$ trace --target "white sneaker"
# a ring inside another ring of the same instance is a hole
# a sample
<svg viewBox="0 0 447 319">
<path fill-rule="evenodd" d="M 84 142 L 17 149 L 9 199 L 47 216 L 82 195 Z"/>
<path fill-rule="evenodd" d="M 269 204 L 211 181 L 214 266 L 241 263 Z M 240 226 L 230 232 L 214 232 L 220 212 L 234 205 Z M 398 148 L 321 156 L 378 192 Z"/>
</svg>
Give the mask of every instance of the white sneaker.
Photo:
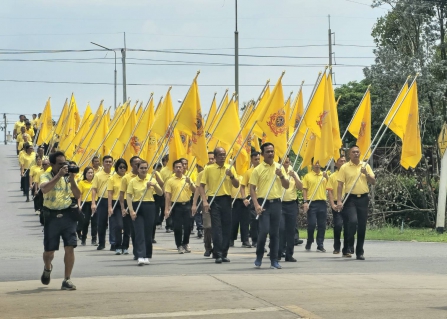
<svg viewBox="0 0 447 319">
<path fill-rule="evenodd" d="M 144 258 L 144 264 L 149 265 L 150 263 L 149 258 Z"/>
<path fill-rule="evenodd" d="M 138 263 L 137 261 L 138 266 L 143 266 L 145 263 L 145 259 L 143 258 L 138 258 Z"/>
</svg>

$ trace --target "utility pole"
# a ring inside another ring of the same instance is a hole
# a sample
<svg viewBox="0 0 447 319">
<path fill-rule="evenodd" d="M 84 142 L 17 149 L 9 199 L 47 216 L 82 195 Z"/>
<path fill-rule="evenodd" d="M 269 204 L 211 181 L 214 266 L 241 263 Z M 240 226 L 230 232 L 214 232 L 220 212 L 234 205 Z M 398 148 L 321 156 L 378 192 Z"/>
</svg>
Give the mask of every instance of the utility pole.
<svg viewBox="0 0 447 319">
<path fill-rule="evenodd" d="M 237 18 L 237 0 L 235 0 L 235 49 L 235 90 L 237 99 L 236 100 L 238 111 L 239 109 L 239 71 L 238 52 L 238 37 Z"/>
<path fill-rule="evenodd" d="M 125 48 L 121 49 L 122 57 L 123 78 L 123 104 L 127 101 L 127 97 L 126 82 L 126 44 L 125 31 L 124 33 L 124 47 Z"/>
<path fill-rule="evenodd" d="M 332 34 L 333 34 L 331 30 L 331 22 L 330 15 L 328 15 L 329 26 L 328 33 L 328 38 L 329 56 L 329 71 L 332 79 L 333 72 L 332 74 L 332 61 L 333 57 L 332 44 Z"/>
<path fill-rule="evenodd" d="M 7 119 L 6 114 L 5 112 L 3 116 L 4 120 L 4 144 L 7 145 Z"/>
<path fill-rule="evenodd" d="M 108 48 L 104 46 L 98 44 L 94 42 L 91 42 L 92 44 L 100 47 L 105 49 L 109 51 L 113 51 L 114 52 L 115 60 L 114 77 L 114 107 L 116 111 L 117 105 L 117 77 L 116 60 L 116 51 Z"/>
</svg>

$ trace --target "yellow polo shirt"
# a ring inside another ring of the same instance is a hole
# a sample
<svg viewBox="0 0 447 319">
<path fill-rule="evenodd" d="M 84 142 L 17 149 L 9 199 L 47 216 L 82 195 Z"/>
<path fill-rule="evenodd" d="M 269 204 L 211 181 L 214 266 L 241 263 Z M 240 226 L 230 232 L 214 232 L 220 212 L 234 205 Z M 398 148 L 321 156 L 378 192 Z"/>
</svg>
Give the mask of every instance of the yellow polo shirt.
<svg viewBox="0 0 447 319">
<path fill-rule="evenodd" d="M 36 129 L 37 129 L 38 120 L 37 118 L 35 119 L 30 120 L 31 126 Z"/>
<path fill-rule="evenodd" d="M 243 177 L 241 175 L 236 178 L 238 179 L 240 184 L 238 188 L 232 187 L 231 192 L 231 198 L 243 199 L 240 191 L 241 184 Z"/>
<path fill-rule="evenodd" d="M 81 201 L 91 202 L 92 200 L 92 194 L 90 190 L 92 186 L 92 182 L 90 182 L 87 180 L 83 180 L 78 183 L 78 187 L 81 193 Z"/>
<path fill-rule="evenodd" d="M 26 154 L 28 153 L 24 152 L 20 155 L 19 160 L 20 164 L 25 168 L 23 169 L 30 169 L 32 165 L 36 164 L 35 163 L 35 153 L 33 152 L 30 154 Z"/>
<path fill-rule="evenodd" d="M 197 178 L 195 182 L 195 186 L 198 187 L 200 186 L 201 180 L 204 172 L 203 170 L 197 174 Z"/>
<path fill-rule="evenodd" d="M 113 172 L 107 173 L 103 170 L 100 171 L 94 175 L 94 177 L 92 181 L 92 188 L 96 189 L 97 193 L 97 198 L 103 197 L 104 198 L 108 198 L 108 192 L 106 191 L 108 178 L 109 179 Z"/>
<path fill-rule="evenodd" d="M 173 175 L 173 171 L 171 170 L 166 166 L 162 168 L 159 173 L 160 173 L 160 177 L 165 184 L 169 178 Z"/>
<path fill-rule="evenodd" d="M 276 169 L 280 167 L 279 163 L 274 162 L 270 165 L 263 161 L 254 169 L 249 180 L 249 184 L 256 186 L 256 193 L 258 198 L 262 198 L 273 199 L 280 199 L 282 196 L 282 192 L 283 188 L 281 183 L 281 179 L 276 174 Z M 286 173 L 284 167 L 281 166 L 281 171 L 285 178 L 287 178 Z M 272 183 L 273 179 L 275 179 L 274 184 L 270 192 L 267 197 L 267 193 Z"/>
<path fill-rule="evenodd" d="M 30 138 L 31 138 L 29 134 L 26 131 L 24 134 L 20 133 L 17 135 L 17 139 L 16 140 L 18 143 L 23 142 L 24 142 L 23 135 L 28 135 L 28 143 L 30 142 Z"/>
<path fill-rule="evenodd" d="M 39 183 L 40 179 L 40 176 L 43 172 L 44 174 L 43 168 L 41 166 L 33 165 L 30 169 L 30 176 L 32 177 L 32 181 L 35 183 Z"/>
<path fill-rule="evenodd" d="M 338 170 L 333 173 L 330 176 L 328 180 L 326 188 L 328 191 L 332 191 L 334 203 L 335 202 L 336 204 L 337 200 L 338 180 L 338 178 L 339 171 Z M 345 195 L 345 185 L 343 185 L 342 194 L 342 199 Z"/>
<path fill-rule="evenodd" d="M 130 180 L 130 181 L 127 188 L 127 194 L 129 194 L 133 196 L 132 201 L 136 202 L 140 201 L 146 189 L 148 190 L 147 191 L 143 199 L 143 201 L 148 202 L 154 202 L 154 198 L 153 195 L 155 192 L 154 187 L 147 188 L 147 184 L 150 180 L 150 176 L 149 174 L 143 179 L 142 179 L 138 176 L 137 176 Z"/>
<path fill-rule="evenodd" d="M 205 167 L 200 183 L 207 186 L 206 195 L 209 196 L 214 196 L 222 180 L 225 179 L 216 196 L 230 195 L 233 187 L 230 177 L 226 175 L 226 171 L 230 166 L 229 164 L 225 164 L 221 167 L 215 163 Z M 237 175 L 234 167 L 231 167 L 231 173 L 236 179 Z"/>
<path fill-rule="evenodd" d="M 356 165 L 350 161 L 342 166 L 339 171 L 337 180 L 343 182 L 346 190 L 350 190 L 359 175 L 361 175 L 356 184 L 354 188 L 352 189 L 351 194 L 355 195 L 359 195 L 364 194 L 369 192 L 369 189 L 366 177 L 364 174 L 361 174 L 361 168 L 366 162 L 360 161 L 358 165 Z M 369 164 L 366 164 L 367 173 L 373 177 L 375 176 Z"/>
<path fill-rule="evenodd" d="M 94 171 L 94 175 L 99 172 L 103 170 L 103 168 L 104 167 L 100 166 L 96 169 L 92 167 L 93 171 Z"/>
<path fill-rule="evenodd" d="M 307 173 L 304 178 L 302 182 L 303 184 L 303 189 L 307 189 L 307 200 L 313 200 L 311 201 L 322 200 L 327 200 L 326 191 L 326 186 L 327 182 L 326 178 L 323 177 L 323 172 L 319 171 L 321 172 L 318 174 L 313 171 Z M 311 198 L 314 193 L 315 191 L 315 194 L 313 198 Z M 316 193 L 315 190 L 317 187 L 318 186 Z M 320 180 L 322 180 L 321 182 L 320 184 Z"/>
<path fill-rule="evenodd" d="M 243 176 L 241 184 L 246 187 L 249 187 L 249 181 L 252 173 L 254 169 L 253 165 L 252 167 L 245 172 Z"/>
<path fill-rule="evenodd" d="M 181 178 L 179 178 L 175 176 L 169 179 L 164 186 L 165 190 L 166 193 L 170 193 L 171 195 L 171 202 L 179 202 L 181 203 L 190 201 L 192 194 L 189 183 L 186 183 L 186 176 L 183 175 Z"/>
<path fill-rule="evenodd" d="M 131 173 L 133 172 L 129 172 L 125 174 L 121 181 L 121 183 L 120 192 L 124 192 L 126 195 L 128 185 L 131 179 L 135 178 L 138 175 L 136 174 Z M 125 197 L 126 199 L 126 196 Z"/>
<path fill-rule="evenodd" d="M 25 126 L 25 122 L 17 121 L 14 125 L 14 130 L 16 130 L 16 132 L 20 132 L 20 128 Z"/>
<path fill-rule="evenodd" d="M 34 138 L 35 133 L 33 128 L 31 127 L 30 129 L 26 130 L 26 133 L 32 138 L 30 139 Z"/>
<path fill-rule="evenodd" d="M 71 195 L 71 190 L 70 183 L 65 181 L 65 178 L 61 177 L 52 189 L 47 193 L 43 194 L 44 200 L 43 206 L 53 210 L 60 210 L 68 208 L 72 204 Z M 46 172 L 41 175 L 40 180 L 40 184 L 48 182 L 52 180 L 53 178 L 51 171 L 50 172 Z"/>
<path fill-rule="evenodd" d="M 107 184 L 107 192 L 109 191 L 113 191 L 112 201 L 113 200 L 118 200 L 121 187 L 122 180 L 124 176 L 121 176 L 115 173 L 108 179 Z"/>
<path fill-rule="evenodd" d="M 285 190 L 283 201 L 296 201 L 297 197 L 297 192 L 295 180 L 289 175 L 288 175 L 285 177 L 289 179 L 289 188 Z M 294 169 L 290 166 L 287 171 L 287 173 Z"/>
</svg>

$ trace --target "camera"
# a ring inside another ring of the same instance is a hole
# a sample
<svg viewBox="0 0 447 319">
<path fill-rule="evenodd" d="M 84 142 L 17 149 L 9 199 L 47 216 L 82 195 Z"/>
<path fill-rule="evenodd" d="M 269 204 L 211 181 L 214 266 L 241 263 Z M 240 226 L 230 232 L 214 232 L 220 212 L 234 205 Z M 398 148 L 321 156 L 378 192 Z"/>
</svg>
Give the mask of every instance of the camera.
<svg viewBox="0 0 447 319">
<path fill-rule="evenodd" d="M 75 173 L 75 174 L 79 173 L 80 169 L 78 166 L 68 166 L 68 172 L 71 173 Z"/>
</svg>

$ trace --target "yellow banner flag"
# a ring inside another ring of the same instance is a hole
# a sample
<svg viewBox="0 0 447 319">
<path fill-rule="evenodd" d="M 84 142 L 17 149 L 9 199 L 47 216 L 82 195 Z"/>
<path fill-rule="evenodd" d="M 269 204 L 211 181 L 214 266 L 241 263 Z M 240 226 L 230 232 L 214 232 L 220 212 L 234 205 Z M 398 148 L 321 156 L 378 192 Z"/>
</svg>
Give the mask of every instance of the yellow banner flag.
<svg viewBox="0 0 447 319">
<path fill-rule="evenodd" d="M 402 139 L 404 135 L 405 130 L 408 118 L 409 110 L 410 105 L 408 104 L 401 103 L 408 90 L 408 85 L 406 82 L 401 91 L 392 107 L 384 121 L 384 124 L 388 126 L 394 133 Z M 397 110 L 398 106 L 400 108 Z M 393 117 L 394 114 L 394 119 Z"/>
<path fill-rule="evenodd" d="M 300 90 L 297 97 L 295 102 L 296 104 L 291 115 L 289 123 L 289 138 L 291 137 L 298 126 L 304 113 L 304 109 L 303 96 L 302 90 Z M 296 137 L 293 142 L 292 146 L 292 150 L 297 154 L 306 130 L 304 123 L 302 123 Z"/>
<path fill-rule="evenodd" d="M 46 103 L 44 110 L 41 115 L 40 120 L 40 128 L 39 135 L 37 140 L 37 144 L 40 145 L 45 143 L 49 143 L 52 137 L 53 123 L 51 111 L 51 107 L 50 98 L 49 98 Z"/>
<path fill-rule="evenodd" d="M 340 151 L 343 147 L 342 142 L 340 135 L 340 132 L 337 105 L 339 105 L 335 99 L 335 93 L 333 87 L 331 74 L 329 73 L 327 82 L 330 107 L 331 122 L 332 126 L 333 142 L 333 146 L 334 148 L 333 153 L 333 157 L 336 162 L 340 156 Z"/>
<path fill-rule="evenodd" d="M 440 134 L 438 138 L 438 147 L 440 151 L 441 155 L 442 158 L 447 148 L 447 123 L 444 123 Z"/>
<path fill-rule="evenodd" d="M 57 124 L 55 128 L 55 135 L 56 133 L 59 137 L 60 136 L 64 127 L 65 123 L 68 119 L 68 115 L 69 109 L 68 99 L 66 99 L 60 116 L 57 122 Z"/>
<path fill-rule="evenodd" d="M 313 97 L 309 105 L 306 113 L 304 119 L 306 125 L 317 137 L 321 137 L 321 130 L 320 125 L 325 115 L 323 111 L 324 102 L 326 94 L 326 76 L 323 74 Z"/>
<path fill-rule="evenodd" d="M 216 95 L 215 94 L 209 111 L 206 119 L 205 126 L 205 132 L 209 132 L 212 122 L 214 122 L 217 114 L 216 97 Z"/>
<path fill-rule="evenodd" d="M 303 159 L 301 167 L 305 167 L 311 165 L 311 160 L 314 156 L 316 140 L 317 139 L 316 135 L 312 132 L 309 132 L 307 135 L 306 140 L 304 144 L 300 154 Z"/>
<path fill-rule="evenodd" d="M 168 91 L 163 101 L 162 105 L 159 106 L 155 115 L 155 120 L 152 129 L 153 133 L 155 133 L 161 137 L 165 135 L 165 134 L 169 135 L 168 129 L 172 122 L 174 118 L 174 114 L 172 102 L 170 92 L 170 88 Z"/>
<path fill-rule="evenodd" d="M 365 152 L 369 149 L 371 142 L 371 101 L 369 88 L 364 97 L 362 102 L 359 106 L 357 111 L 348 128 L 348 130 L 357 140 L 356 144 L 359 148 L 361 153 L 361 159 L 365 154 Z M 365 160 L 370 157 L 370 152 L 369 150 L 365 157 Z"/>
<path fill-rule="evenodd" d="M 418 97 L 417 84 L 418 83 L 414 82 L 404 102 L 409 104 L 409 111 L 408 118 L 405 131 L 402 142 L 401 164 L 406 170 L 410 167 L 415 168 L 421 159 L 422 157 L 421 143 L 421 139 L 419 126 Z"/>
<path fill-rule="evenodd" d="M 320 129 L 320 137 L 317 136 L 315 148 L 314 163 L 318 162 L 322 167 L 326 165 L 331 159 L 333 157 L 334 149 L 332 127 L 331 106 L 329 92 L 329 87 L 327 84 L 326 78 L 325 76 L 319 86 L 324 86 L 326 93 L 323 106 L 323 111 L 317 124 Z"/>
<path fill-rule="evenodd" d="M 275 86 L 265 106 L 265 112 L 263 112 L 262 116 L 258 118 L 257 124 L 265 135 L 265 142 L 270 142 L 274 144 L 276 155 L 280 157 L 286 156 L 287 146 L 287 136 L 288 126 L 285 109 L 284 108 L 284 98 L 282 84 L 281 82 L 282 76 L 281 76 Z"/>
</svg>

